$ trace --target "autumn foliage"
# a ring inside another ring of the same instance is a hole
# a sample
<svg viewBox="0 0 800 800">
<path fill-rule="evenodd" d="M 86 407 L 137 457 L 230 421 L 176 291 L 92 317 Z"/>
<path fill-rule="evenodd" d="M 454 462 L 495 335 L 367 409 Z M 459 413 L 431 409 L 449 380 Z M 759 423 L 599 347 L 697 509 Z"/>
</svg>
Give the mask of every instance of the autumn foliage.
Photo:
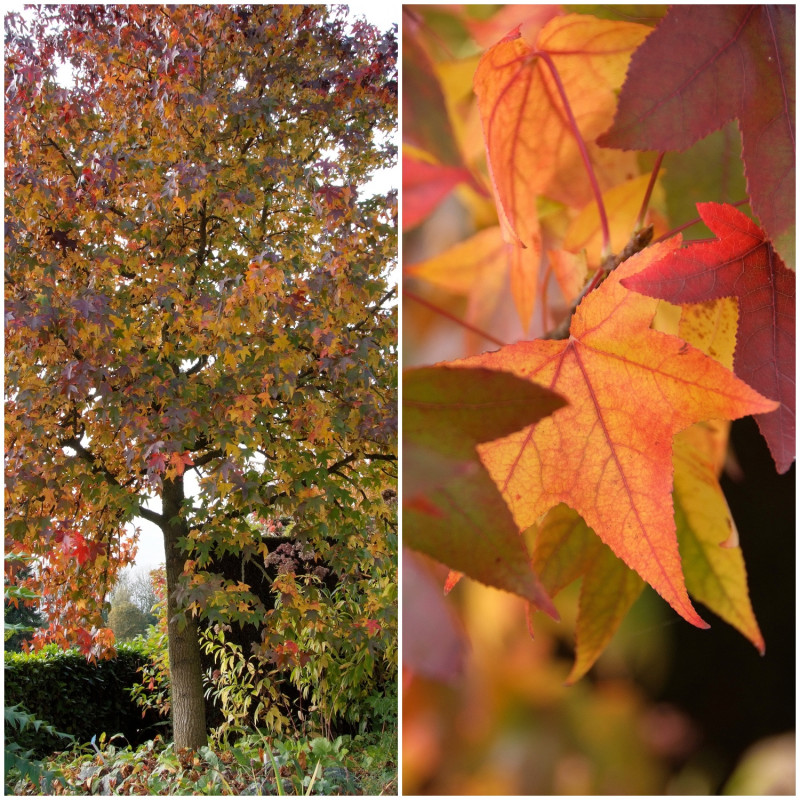
<svg viewBox="0 0 800 800">
<path fill-rule="evenodd" d="M 453 569 L 448 589 L 461 574 L 524 597 L 531 609 L 558 616 L 552 597 L 582 577 L 572 683 L 588 672 L 647 583 L 693 626 L 704 627 L 712 620 L 695 609 L 692 598 L 735 627 L 763 653 L 765 645 L 750 602 L 735 525 L 717 479 L 725 459 L 729 420 L 754 415 L 781 474 L 795 458 L 794 93 L 794 9 L 786 6 L 678 6 L 646 24 L 565 12 L 554 6 L 508 6 L 487 20 L 452 12 L 482 51 L 456 60 L 430 26 L 433 15 L 416 8 L 406 14 L 404 80 L 409 128 L 404 134 L 404 317 L 407 364 L 431 364 L 404 373 L 404 510 L 404 542 Z M 465 210 L 469 223 L 453 236 L 445 224 L 456 205 Z M 423 675 L 433 662 L 421 655 L 408 665 Z M 702 220 L 714 236 L 692 241 Z"/>
<path fill-rule="evenodd" d="M 211 596 L 223 594 L 242 616 L 257 614 L 246 586 L 210 580 L 207 567 L 215 550 L 265 558 L 269 548 L 246 520 L 290 513 L 300 536 L 346 572 L 372 547 L 389 548 L 370 539 L 393 523 L 380 493 L 393 484 L 396 434 L 396 340 L 391 277 L 395 253 L 395 193 L 371 194 L 364 186 L 378 169 L 392 165 L 397 94 L 395 37 L 320 6 L 110 6 L 42 7 L 30 14 L 6 16 L 5 71 L 6 548 L 36 555 L 38 583 L 54 622 L 48 635 L 99 656 L 112 642 L 101 618 L 104 596 L 135 549 L 124 525 L 143 517 L 163 529 L 167 554 L 171 663 L 194 663 L 190 695 L 201 693 L 196 637 L 191 627 Z M 206 740 L 201 722 L 184 745 Z M 190 649 L 176 657 L 174 641 Z"/>
</svg>

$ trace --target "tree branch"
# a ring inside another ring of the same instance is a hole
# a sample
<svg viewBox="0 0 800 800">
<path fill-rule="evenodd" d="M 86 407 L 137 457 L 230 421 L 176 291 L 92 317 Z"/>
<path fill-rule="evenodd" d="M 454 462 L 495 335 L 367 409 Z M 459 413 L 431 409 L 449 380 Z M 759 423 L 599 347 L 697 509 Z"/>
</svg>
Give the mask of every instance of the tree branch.
<svg viewBox="0 0 800 800">
<path fill-rule="evenodd" d="M 158 526 L 158 527 L 162 527 L 166 520 L 163 514 L 159 514 L 139 504 L 138 508 L 137 515 Z"/>
<path fill-rule="evenodd" d="M 217 449 L 210 451 L 197 458 L 193 458 L 193 467 L 199 467 L 203 466 L 211 461 L 224 455 L 224 451 L 220 449 Z"/>
</svg>

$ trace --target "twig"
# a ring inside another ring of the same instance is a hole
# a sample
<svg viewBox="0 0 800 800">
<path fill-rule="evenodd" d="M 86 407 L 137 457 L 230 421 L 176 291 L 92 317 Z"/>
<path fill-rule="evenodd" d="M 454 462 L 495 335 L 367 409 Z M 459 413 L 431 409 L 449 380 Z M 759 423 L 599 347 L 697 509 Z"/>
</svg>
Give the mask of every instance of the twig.
<svg viewBox="0 0 800 800">
<path fill-rule="evenodd" d="M 653 234 L 653 226 L 651 225 L 634 233 L 625 248 L 617 255 L 610 255 L 573 302 L 567 315 L 556 328 L 546 334 L 541 338 L 552 340 L 562 340 L 568 338 L 572 317 L 583 298 L 600 285 L 610 272 L 626 260 L 648 246 L 651 242 Z"/>
<path fill-rule="evenodd" d="M 420 304 L 457 324 L 499 346 L 503 347 L 506 343 L 462 320 L 445 310 L 407 290 L 404 290 L 404 296 Z"/>
<path fill-rule="evenodd" d="M 596 178 L 586 145 L 582 137 L 557 69 L 549 54 L 544 51 L 535 51 L 534 55 L 540 57 L 548 66 L 555 82 L 560 95 L 583 161 L 597 203 L 603 235 L 603 254 L 608 254 L 611 250 L 609 226 L 600 188 Z"/>
</svg>

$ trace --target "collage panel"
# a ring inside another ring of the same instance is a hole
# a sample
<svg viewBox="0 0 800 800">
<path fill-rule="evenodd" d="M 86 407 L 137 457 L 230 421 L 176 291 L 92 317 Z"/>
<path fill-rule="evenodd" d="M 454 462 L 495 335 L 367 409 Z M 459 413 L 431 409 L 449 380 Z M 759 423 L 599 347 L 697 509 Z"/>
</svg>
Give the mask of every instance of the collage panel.
<svg viewBox="0 0 800 800">
<path fill-rule="evenodd" d="M 429 5 L 404 5 L 402 31 L 402 570 L 402 794 L 411 795 L 793 794 L 795 790 L 794 437 L 795 12 L 793 6 Z"/>
</svg>

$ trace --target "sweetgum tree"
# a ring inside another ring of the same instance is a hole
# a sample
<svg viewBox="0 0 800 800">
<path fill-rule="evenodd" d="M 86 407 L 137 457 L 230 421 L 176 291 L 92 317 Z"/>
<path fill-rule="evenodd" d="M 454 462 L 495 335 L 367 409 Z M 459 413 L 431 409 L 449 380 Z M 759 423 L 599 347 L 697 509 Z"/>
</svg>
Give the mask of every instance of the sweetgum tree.
<svg viewBox="0 0 800 800">
<path fill-rule="evenodd" d="M 206 741 L 198 641 L 198 613 L 215 600 L 229 619 L 250 619 L 259 605 L 244 586 L 222 582 L 207 569 L 213 552 L 267 553 L 248 519 L 290 512 L 298 535 L 343 569 L 366 545 L 367 521 L 386 515 L 379 492 L 395 479 L 395 325 L 390 277 L 394 254 L 395 198 L 361 191 L 372 173 L 395 159 L 390 139 L 396 116 L 395 37 L 321 6 L 62 6 L 7 17 L 5 34 L 6 548 L 37 555 L 36 579 L 50 608 L 59 609 L 48 637 L 81 646 L 91 657 L 107 652 L 111 639 L 99 616 L 105 594 L 134 550 L 122 526 L 141 517 L 162 529 L 166 553 L 172 708 L 176 746 L 197 747 Z"/>
</svg>

